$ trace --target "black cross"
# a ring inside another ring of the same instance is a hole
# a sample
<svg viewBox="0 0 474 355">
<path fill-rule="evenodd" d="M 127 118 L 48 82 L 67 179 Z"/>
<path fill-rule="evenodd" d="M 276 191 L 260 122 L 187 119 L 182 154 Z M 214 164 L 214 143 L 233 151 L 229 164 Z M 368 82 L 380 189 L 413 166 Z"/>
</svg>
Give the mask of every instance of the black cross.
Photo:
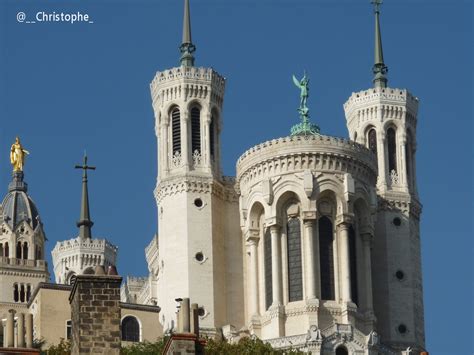
<svg viewBox="0 0 474 355">
<path fill-rule="evenodd" d="M 84 154 L 84 156 L 83 165 L 76 165 L 75 168 L 78 169 L 83 169 L 83 179 L 87 179 L 87 170 L 94 170 L 97 168 L 95 167 L 89 166 L 87 165 L 87 161 L 88 159 L 86 154 Z"/>
</svg>

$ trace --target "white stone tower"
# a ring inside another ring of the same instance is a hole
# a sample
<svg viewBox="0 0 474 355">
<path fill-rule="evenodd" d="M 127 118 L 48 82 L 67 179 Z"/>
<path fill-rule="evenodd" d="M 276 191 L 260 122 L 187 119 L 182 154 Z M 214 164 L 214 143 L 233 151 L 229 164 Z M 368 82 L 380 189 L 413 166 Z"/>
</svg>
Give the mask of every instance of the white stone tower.
<svg viewBox="0 0 474 355">
<path fill-rule="evenodd" d="M 374 308 L 377 319 L 377 329 L 384 343 L 398 349 L 406 349 L 409 345 L 415 349 L 423 349 L 425 342 L 419 222 L 421 209 L 416 186 L 416 163 L 415 159 L 418 100 L 405 89 L 388 88 L 386 74 L 388 70 L 384 64 L 379 19 L 381 0 L 375 0 L 375 43 L 374 88 L 352 94 L 344 106 L 350 138 L 366 146 L 377 155 L 378 167 L 377 191 L 378 197 L 378 207 L 373 252 L 372 276 L 373 282 Z"/>
<path fill-rule="evenodd" d="M 222 177 L 220 165 L 220 135 L 222 124 L 222 112 L 225 84 L 225 79 L 211 68 L 194 67 L 195 48 L 191 38 L 189 1 L 185 0 L 183 32 L 180 66 L 157 73 L 151 84 L 151 94 L 156 123 L 156 133 L 158 140 L 158 178 L 155 194 L 158 207 L 159 236 L 158 241 L 159 257 L 158 286 L 158 303 L 161 308 L 161 320 L 166 331 L 176 326 L 176 298 L 190 297 L 192 303 L 199 303 L 200 326 L 211 334 L 217 328 L 229 323 L 238 326 L 243 325 L 243 316 L 240 311 L 243 300 L 242 251 L 238 213 L 238 199 L 233 187 L 235 180 Z"/>
<path fill-rule="evenodd" d="M 93 273 L 95 266 L 100 265 L 107 267 L 116 265 L 116 260 L 118 248 L 105 239 L 92 239 L 92 234 L 91 230 L 93 223 L 90 217 L 87 170 L 95 170 L 95 167 L 87 166 L 87 156 L 84 156 L 84 163 L 75 167 L 83 170 L 82 187 L 81 210 L 80 220 L 76 223 L 79 228 L 79 233 L 78 237 L 68 240 L 58 242 L 52 252 L 53 265 L 56 282 L 62 284 L 70 284 L 75 275 Z"/>
</svg>

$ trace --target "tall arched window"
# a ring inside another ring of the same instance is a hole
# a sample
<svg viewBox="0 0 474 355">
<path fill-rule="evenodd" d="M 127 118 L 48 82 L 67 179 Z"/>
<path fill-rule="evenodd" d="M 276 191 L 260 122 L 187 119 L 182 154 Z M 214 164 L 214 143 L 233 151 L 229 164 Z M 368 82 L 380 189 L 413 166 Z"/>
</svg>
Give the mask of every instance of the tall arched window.
<svg viewBox="0 0 474 355">
<path fill-rule="evenodd" d="M 270 229 L 268 228 L 265 233 L 264 240 L 264 267 L 265 289 L 265 308 L 268 309 L 271 305 L 273 301 L 272 284 L 272 243 Z"/>
<path fill-rule="evenodd" d="M 41 254 L 41 247 L 37 245 L 35 245 L 35 260 L 40 260 L 42 259 Z"/>
<path fill-rule="evenodd" d="M 388 166 L 390 174 L 393 170 L 397 172 L 397 162 L 396 141 L 396 133 L 394 129 L 390 127 L 387 131 L 387 137 L 388 159 Z"/>
<path fill-rule="evenodd" d="M 8 242 L 6 242 L 4 248 L 4 255 L 5 257 L 9 257 L 9 246 Z"/>
<path fill-rule="evenodd" d="M 122 321 L 122 328 L 121 326 L 122 334 L 122 338 L 121 336 L 122 341 L 137 342 L 141 341 L 140 340 L 140 329 L 138 321 L 135 317 L 130 316 L 126 316 Z"/>
<path fill-rule="evenodd" d="M 200 155 L 201 151 L 201 141 L 200 120 L 200 109 L 197 107 L 193 107 L 191 110 L 191 126 L 192 148 L 192 154 L 196 154 L 196 150 Z"/>
<path fill-rule="evenodd" d="M 25 302 L 25 288 L 24 284 L 21 284 L 20 289 L 20 302 Z"/>
<path fill-rule="evenodd" d="M 29 243 L 25 242 L 23 244 L 23 259 L 28 259 L 28 244 Z"/>
<path fill-rule="evenodd" d="M 4 244 L 0 243 L 0 257 L 3 257 L 4 256 L 3 245 Z"/>
<path fill-rule="evenodd" d="M 26 288 L 26 301 L 29 302 L 31 295 L 31 286 L 29 283 Z"/>
<path fill-rule="evenodd" d="M 359 304 L 358 293 L 358 277 L 357 273 L 356 242 L 356 234 L 353 226 L 350 226 L 349 231 L 349 246 L 350 268 L 350 274 L 351 278 L 350 282 L 351 290 L 351 297 L 353 302 L 357 305 Z"/>
<path fill-rule="evenodd" d="M 368 147 L 376 156 L 377 154 L 377 141 L 376 130 L 373 128 L 369 130 L 367 138 L 368 142 Z"/>
<path fill-rule="evenodd" d="M 19 300 L 19 291 L 18 284 L 14 284 L 13 297 L 15 302 L 18 302 Z"/>
<path fill-rule="evenodd" d="M 180 111 L 178 108 L 174 108 L 171 114 L 172 138 L 172 150 L 173 156 L 177 154 L 181 153 L 181 128 Z"/>
<path fill-rule="evenodd" d="M 213 113 L 211 116 L 211 121 L 209 127 L 209 135 L 210 153 L 211 161 L 214 161 L 215 159 L 215 133 L 216 135 L 215 128 L 215 123 L 216 117 Z"/>
<path fill-rule="evenodd" d="M 301 227 L 299 218 L 290 218 L 287 224 L 287 245 L 288 267 L 288 282 L 289 302 L 297 301 L 303 299 L 302 263 L 301 246 Z"/>
<path fill-rule="evenodd" d="M 413 156 L 412 143 L 411 135 L 409 134 L 408 133 L 405 148 L 405 154 L 406 170 L 407 182 L 409 187 L 413 187 L 413 175 L 412 177 L 413 170 L 412 166 L 413 162 L 412 158 Z"/>
<path fill-rule="evenodd" d="M 19 259 L 21 259 L 22 247 L 21 242 L 17 242 L 16 254 L 16 258 Z"/>
<path fill-rule="evenodd" d="M 328 217 L 324 216 L 319 219 L 319 238 L 321 285 L 321 298 L 324 300 L 335 300 L 334 273 L 333 248 L 333 225 L 331 221 Z"/>
</svg>

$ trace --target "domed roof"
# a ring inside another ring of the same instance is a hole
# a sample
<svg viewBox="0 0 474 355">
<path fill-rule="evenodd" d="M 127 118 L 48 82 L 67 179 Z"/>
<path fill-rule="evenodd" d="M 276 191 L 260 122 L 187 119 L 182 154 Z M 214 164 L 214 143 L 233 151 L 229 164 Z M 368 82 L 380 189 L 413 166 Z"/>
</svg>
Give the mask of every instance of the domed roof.
<svg viewBox="0 0 474 355">
<path fill-rule="evenodd" d="M 39 215 L 35 204 L 27 193 L 27 184 L 23 180 L 23 172 L 14 172 L 13 180 L 9 185 L 9 190 L 2 203 L 3 220 L 13 229 L 17 227 L 22 221 L 26 221 L 32 229 L 35 229 L 39 223 Z"/>
</svg>

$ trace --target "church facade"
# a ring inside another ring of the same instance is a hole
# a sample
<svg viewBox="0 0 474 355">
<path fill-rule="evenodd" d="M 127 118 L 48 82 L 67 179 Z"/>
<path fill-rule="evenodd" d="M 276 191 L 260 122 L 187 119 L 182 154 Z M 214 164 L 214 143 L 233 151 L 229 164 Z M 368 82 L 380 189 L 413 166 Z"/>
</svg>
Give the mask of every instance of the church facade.
<svg viewBox="0 0 474 355">
<path fill-rule="evenodd" d="M 247 150 L 238 160 L 236 177 L 223 177 L 220 167 L 220 135 L 222 126 L 225 78 L 213 69 L 194 66 L 195 47 L 191 38 L 189 4 L 186 0 L 180 66 L 158 72 L 150 84 L 158 148 L 158 181 L 155 193 L 158 210 L 159 232 L 150 245 L 155 256 L 148 279 L 142 279 L 143 287 L 130 283 L 123 286 L 123 298 L 132 290 L 142 298 L 156 299 L 161 308 L 160 320 L 166 333 L 176 329 L 176 299 L 187 297 L 198 304 L 201 331 L 211 335 L 222 335 L 232 342 L 243 336 L 255 335 L 278 348 L 296 348 L 316 354 L 399 354 L 408 351 L 423 351 L 425 342 L 419 223 L 421 210 L 416 183 L 416 134 L 418 99 L 407 90 L 388 87 L 380 30 L 380 1 L 375 1 L 375 55 L 373 87 L 352 94 L 344 105 L 349 139 L 324 136 L 313 130 L 299 131 L 291 136 L 270 140 Z"/>
</svg>

